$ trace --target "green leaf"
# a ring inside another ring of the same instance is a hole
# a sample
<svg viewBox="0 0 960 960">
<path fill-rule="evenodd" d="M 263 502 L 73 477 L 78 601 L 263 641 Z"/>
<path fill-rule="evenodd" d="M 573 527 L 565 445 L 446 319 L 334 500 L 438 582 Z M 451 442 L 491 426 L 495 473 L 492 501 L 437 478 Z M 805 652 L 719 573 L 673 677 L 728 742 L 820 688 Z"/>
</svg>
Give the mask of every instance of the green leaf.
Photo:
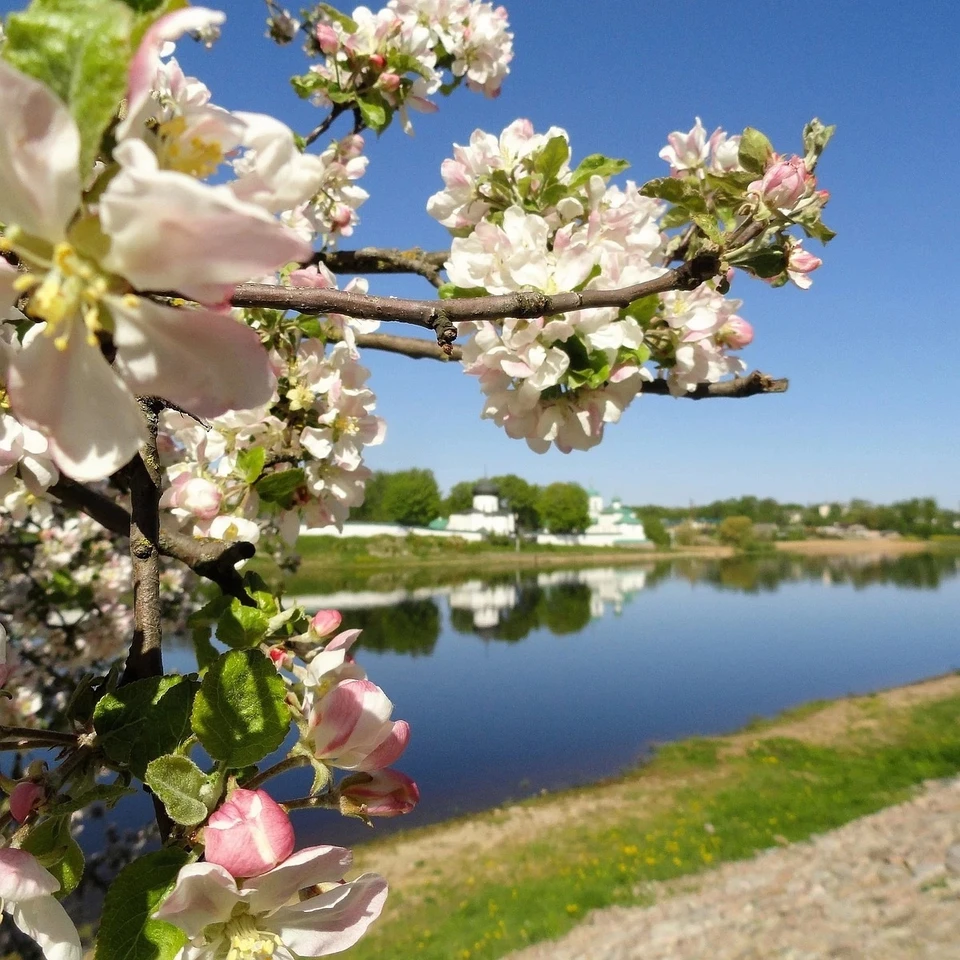
<svg viewBox="0 0 960 960">
<path fill-rule="evenodd" d="M 138 778 L 143 779 L 148 763 L 154 758 L 173 751 L 189 737 L 191 709 L 198 685 L 195 680 L 177 676 L 146 678 L 119 688 L 101 699 L 94 712 L 94 726 L 98 736 L 98 744 L 110 759 L 121 765 L 127 765 Z"/>
<path fill-rule="evenodd" d="M 377 95 L 369 93 L 357 99 L 357 106 L 366 125 L 376 132 L 383 130 L 387 125 L 388 108 L 384 101 Z"/>
<path fill-rule="evenodd" d="M 201 798 L 201 793 L 208 784 L 208 778 L 200 768 L 187 757 L 174 755 L 165 755 L 152 760 L 147 768 L 145 782 L 161 800 L 169 815 L 176 823 L 187 826 L 195 826 L 204 821 L 210 812 Z"/>
<path fill-rule="evenodd" d="M 832 137 L 836 129 L 836 125 L 824 125 L 817 117 L 804 126 L 803 135 L 803 141 L 809 168 L 811 160 L 816 160 Z"/>
<path fill-rule="evenodd" d="M 678 178 L 665 177 L 652 180 L 640 187 L 641 195 L 665 200 L 678 204 L 685 200 L 688 192 L 686 187 L 682 180 Z"/>
<path fill-rule="evenodd" d="M 625 315 L 631 317 L 638 322 L 641 326 L 645 326 L 657 313 L 659 308 L 660 300 L 658 295 L 654 294 L 634 301 L 621 312 Z"/>
<path fill-rule="evenodd" d="M 674 206 L 669 209 L 661 219 L 661 227 L 664 229 L 669 229 L 684 225 L 689 222 L 691 217 L 690 212 L 679 206 Z"/>
<path fill-rule="evenodd" d="M 708 214 L 693 213 L 692 219 L 702 231 L 707 238 L 718 244 L 722 242 L 722 235 L 718 227 L 715 218 Z"/>
<path fill-rule="evenodd" d="M 331 5 L 326 3 L 319 3 L 318 6 L 327 16 L 330 20 L 339 24 L 343 27 L 346 32 L 351 33 L 357 32 L 358 28 L 357 22 L 341 12 Z"/>
<path fill-rule="evenodd" d="M 130 6 L 120 0 L 34 0 L 26 10 L 9 16 L 6 23 L 6 41 L 2 56 L 15 67 L 46 84 L 67 106 L 79 127 L 81 140 L 79 167 L 82 179 L 86 179 L 100 148 L 102 136 L 115 117 L 127 87 L 128 66 L 134 52 L 132 35 L 136 19 Z"/>
<path fill-rule="evenodd" d="M 119 781 L 111 784 L 98 784 L 74 797 L 62 797 L 48 807 L 49 811 L 54 816 L 64 816 L 83 809 L 94 803 L 102 803 L 108 808 L 112 808 L 123 797 L 138 792 Z"/>
<path fill-rule="evenodd" d="M 234 600 L 229 609 L 223 613 L 217 624 L 216 637 L 223 643 L 235 649 L 242 649 L 256 646 L 263 638 L 267 632 L 269 619 L 268 615 L 258 608 L 241 605 L 239 600 Z"/>
<path fill-rule="evenodd" d="M 69 816 L 49 817 L 32 829 L 21 847 L 35 856 L 39 862 L 51 872 L 60 883 L 60 888 L 57 892 L 58 897 L 65 896 L 74 890 L 79 883 L 84 870 L 84 856 L 76 840 L 71 836 Z"/>
<path fill-rule="evenodd" d="M 289 509 L 293 504 L 294 493 L 303 485 L 305 478 L 304 469 L 296 468 L 271 473 L 263 477 L 255 484 L 255 488 L 262 501 L 276 504 L 284 509 Z"/>
<path fill-rule="evenodd" d="M 254 484 L 262 472 L 266 458 L 266 450 L 261 446 L 256 446 L 251 448 L 240 451 L 236 460 L 236 471 L 246 484 Z"/>
<path fill-rule="evenodd" d="M 214 647 L 211 641 L 211 631 L 209 626 L 196 626 L 192 632 L 192 637 L 198 669 L 202 672 L 220 656 L 220 652 Z"/>
<path fill-rule="evenodd" d="M 234 598 L 226 595 L 222 595 L 213 599 L 190 615 L 187 620 L 187 624 L 192 627 L 207 626 L 217 621 L 224 612 L 229 609 Z"/>
<path fill-rule="evenodd" d="M 234 768 L 256 763 L 280 746 L 290 725 L 290 715 L 285 703 L 286 687 L 272 663 L 257 650 L 230 651 L 210 666 L 195 700 L 191 721 L 193 729 L 210 756 Z"/>
<path fill-rule="evenodd" d="M 744 268 L 760 278 L 767 279 L 777 277 L 786 269 L 787 259 L 783 250 L 778 247 L 769 247 L 731 261 L 732 265 Z"/>
<path fill-rule="evenodd" d="M 748 126 L 743 132 L 739 148 L 739 161 L 741 166 L 750 173 L 762 174 L 773 151 L 772 145 L 766 136 L 754 128 Z"/>
<path fill-rule="evenodd" d="M 568 161 L 570 154 L 569 144 L 564 137 L 557 136 L 550 139 L 535 160 L 534 169 L 541 174 L 545 182 L 555 180 L 564 163 Z"/>
<path fill-rule="evenodd" d="M 586 183 L 594 175 L 605 177 L 613 176 L 629 168 L 630 164 L 627 160 L 610 158 L 600 154 L 592 154 L 583 159 L 572 173 L 567 185 L 572 190 Z"/>
<path fill-rule="evenodd" d="M 145 855 L 125 867 L 115 879 L 106 896 L 97 940 L 95 960 L 171 960 L 187 942 L 187 937 L 179 928 L 163 921 L 151 919 L 188 857 L 186 851 L 169 848 Z"/>
<path fill-rule="evenodd" d="M 452 283 L 448 282 L 441 285 L 438 289 L 438 295 L 440 299 L 469 298 L 488 295 L 488 291 L 484 288 L 480 287 L 474 288 L 466 288 L 460 287 Z"/>
</svg>

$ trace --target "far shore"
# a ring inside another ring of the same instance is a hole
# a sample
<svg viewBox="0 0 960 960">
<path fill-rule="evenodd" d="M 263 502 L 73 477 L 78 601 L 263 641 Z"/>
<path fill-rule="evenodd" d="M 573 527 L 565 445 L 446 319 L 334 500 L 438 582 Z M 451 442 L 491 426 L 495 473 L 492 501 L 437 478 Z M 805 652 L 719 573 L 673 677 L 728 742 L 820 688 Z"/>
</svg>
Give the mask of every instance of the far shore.
<svg viewBox="0 0 960 960">
<path fill-rule="evenodd" d="M 459 553 L 451 548 L 438 547 L 431 555 L 399 555 L 379 557 L 366 555 L 356 559 L 333 550 L 329 556 L 312 550 L 304 560 L 304 568 L 315 570 L 332 566 L 372 572 L 376 569 L 403 567 L 477 567 L 481 562 L 484 568 L 547 568 L 577 566 L 633 565 L 645 563 L 686 559 L 719 560 L 730 558 L 737 554 L 733 547 L 720 545 L 710 545 L 667 549 L 595 548 L 591 550 L 568 549 L 544 551 L 497 549 L 481 550 Z M 900 556 L 920 553 L 936 549 L 936 545 L 927 541 L 897 539 L 811 540 L 779 541 L 772 544 L 778 552 L 801 555 L 807 557 Z"/>
</svg>

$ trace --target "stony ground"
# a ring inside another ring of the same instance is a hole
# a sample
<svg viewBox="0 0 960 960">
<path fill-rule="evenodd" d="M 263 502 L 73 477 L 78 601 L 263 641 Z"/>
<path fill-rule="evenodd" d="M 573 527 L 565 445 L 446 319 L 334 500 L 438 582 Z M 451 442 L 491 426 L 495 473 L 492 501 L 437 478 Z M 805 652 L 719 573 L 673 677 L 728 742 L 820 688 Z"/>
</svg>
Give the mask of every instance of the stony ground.
<svg viewBox="0 0 960 960">
<path fill-rule="evenodd" d="M 598 910 L 562 940 L 540 944 L 510 956 L 515 960 L 764 960 L 960 960 L 960 780 L 928 783 L 915 799 L 864 818 L 807 842 L 766 851 L 753 859 L 730 864 L 675 885 L 654 884 L 648 891 L 657 901 L 651 906 Z"/>
</svg>

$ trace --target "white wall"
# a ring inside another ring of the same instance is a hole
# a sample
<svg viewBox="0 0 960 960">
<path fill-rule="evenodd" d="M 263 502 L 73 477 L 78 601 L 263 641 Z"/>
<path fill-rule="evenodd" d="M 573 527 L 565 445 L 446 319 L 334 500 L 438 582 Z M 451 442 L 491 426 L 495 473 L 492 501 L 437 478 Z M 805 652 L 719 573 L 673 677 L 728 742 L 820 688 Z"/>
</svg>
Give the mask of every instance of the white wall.
<svg viewBox="0 0 960 960">
<path fill-rule="evenodd" d="M 369 538 L 379 536 L 405 537 L 409 535 L 439 537 L 455 537 L 472 542 L 478 542 L 484 539 L 481 533 L 466 531 L 437 530 L 424 527 L 409 527 L 391 523 L 349 522 L 344 524 L 342 532 L 334 525 L 313 528 L 303 527 L 300 532 L 300 536 L 330 536 L 339 538 L 356 537 Z"/>
</svg>

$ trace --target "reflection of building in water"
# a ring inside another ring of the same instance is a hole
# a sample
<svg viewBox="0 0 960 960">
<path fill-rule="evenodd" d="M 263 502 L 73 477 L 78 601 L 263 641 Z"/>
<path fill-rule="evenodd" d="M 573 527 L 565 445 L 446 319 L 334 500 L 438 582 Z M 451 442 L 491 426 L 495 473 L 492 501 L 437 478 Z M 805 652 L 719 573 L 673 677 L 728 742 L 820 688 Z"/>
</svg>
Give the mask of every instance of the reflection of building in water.
<svg viewBox="0 0 960 960">
<path fill-rule="evenodd" d="M 447 597 L 451 610 L 467 610 L 472 613 L 474 628 L 479 629 L 494 627 L 499 623 L 501 614 L 514 608 L 518 601 L 518 589 L 514 584 L 487 585 L 480 581 L 470 581 L 453 589 Z"/>
<path fill-rule="evenodd" d="M 631 600 L 635 594 L 643 590 L 646 584 L 647 571 L 642 569 L 592 568 L 574 571 L 558 571 L 539 575 L 537 579 L 538 586 L 545 588 L 563 583 L 586 585 L 590 592 L 590 613 L 593 618 L 598 618 L 604 615 L 609 604 L 617 615 L 622 611 L 624 602 Z"/>
<path fill-rule="evenodd" d="M 488 535 L 511 536 L 515 535 L 515 515 L 502 505 L 499 494 L 499 488 L 489 480 L 484 479 L 475 484 L 473 491 L 473 508 L 468 512 L 451 514 L 448 518 L 437 518 L 429 524 L 430 529 L 451 532 L 483 533 Z"/>
<path fill-rule="evenodd" d="M 631 509 L 623 506 L 620 498 L 614 497 L 610 507 L 605 508 L 602 496 L 596 490 L 589 490 L 588 510 L 591 523 L 582 534 L 558 534 L 542 533 L 537 536 L 537 543 L 577 546 L 626 546 L 650 548 L 654 545 L 646 539 L 644 526 Z"/>
</svg>

